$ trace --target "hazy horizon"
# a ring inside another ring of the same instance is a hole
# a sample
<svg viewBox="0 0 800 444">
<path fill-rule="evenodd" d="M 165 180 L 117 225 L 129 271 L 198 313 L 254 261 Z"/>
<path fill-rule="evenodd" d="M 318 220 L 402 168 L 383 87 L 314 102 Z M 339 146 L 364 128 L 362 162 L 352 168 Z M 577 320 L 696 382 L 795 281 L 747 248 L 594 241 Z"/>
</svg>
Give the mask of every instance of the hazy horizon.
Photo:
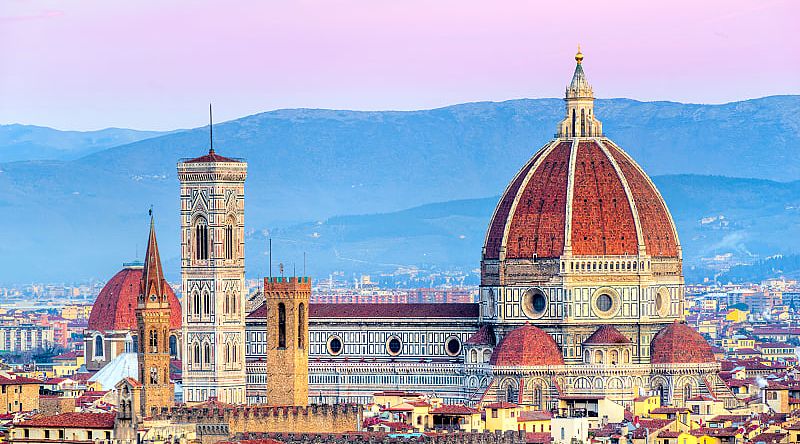
<svg viewBox="0 0 800 444">
<path fill-rule="evenodd" d="M 113 127 L 159 130 L 199 127 L 207 122 L 207 102 L 214 102 L 216 120 L 223 121 L 268 110 L 294 108 L 373 110 L 412 110 L 438 108 L 449 104 L 528 97 L 559 97 L 572 74 L 576 44 L 582 44 L 587 75 L 598 97 L 624 97 L 637 100 L 716 104 L 766 96 L 800 93 L 800 77 L 787 74 L 798 71 L 800 62 L 787 54 L 800 4 L 790 1 L 755 2 L 747 1 L 674 2 L 647 5 L 629 0 L 611 5 L 579 1 L 561 4 L 514 1 L 497 8 L 478 1 L 404 2 L 342 0 L 329 2 L 159 2 L 111 3 L 93 0 L 66 4 L 50 0 L 14 1 L 6 3 L 0 17 L 0 45 L 6 64 L 0 74 L 0 122 L 32 124 L 72 130 L 90 130 Z"/>
</svg>

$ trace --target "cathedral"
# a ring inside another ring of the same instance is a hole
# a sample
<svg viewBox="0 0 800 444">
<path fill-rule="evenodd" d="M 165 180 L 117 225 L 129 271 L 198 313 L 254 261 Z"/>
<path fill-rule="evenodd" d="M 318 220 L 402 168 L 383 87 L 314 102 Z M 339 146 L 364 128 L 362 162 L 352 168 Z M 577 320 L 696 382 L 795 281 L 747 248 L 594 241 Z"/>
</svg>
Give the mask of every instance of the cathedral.
<svg viewBox="0 0 800 444">
<path fill-rule="evenodd" d="M 433 395 L 448 403 L 482 404 L 505 401 L 547 411 L 564 404 L 596 413 L 600 399 L 628 407 L 643 393 L 658 393 L 664 405 L 682 406 L 691 396 L 706 395 L 732 405 L 736 402 L 718 375 L 719 367 L 706 340 L 683 321 L 684 295 L 681 248 L 673 219 L 657 188 L 644 171 L 620 146 L 604 136 L 601 120 L 594 112 L 594 95 L 583 68 L 583 55 L 578 51 L 574 74 L 565 92 L 565 117 L 556 126 L 556 136 L 533 155 L 510 181 L 489 222 L 481 255 L 480 301 L 466 304 L 309 304 L 312 286 L 309 277 L 265 277 L 263 292 L 248 298 L 244 277 L 244 187 L 248 163 L 214 153 L 178 162 L 180 193 L 182 304 L 178 304 L 168 286 L 157 284 L 163 273 L 150 271 L 154 259 L 148 256 L 142 275 L 137 316 L 139 328 L 104 329 L 109 316 L 90 325 L 86 335 L 87 353 L 100 364 L 105 352 L 90 351 L 120 336 L 137 345 L 140 387 L 127 387 L 127 392 L 149 389 L 166 398 L 166 375 L 148 373 L 148 366 L 162 369 L 170 354 L 181 362 L 182 377 L 179 395 L 189 405 L 215 399 L 225 403 L 285 405 L 371 403 L 374 392 L 404 390 Z M 126 293 L 113 278 L 97 300 L 106 313 Z M 158 342 L 153 345 L 147 319 L 158 319 Z"/>
</svg>

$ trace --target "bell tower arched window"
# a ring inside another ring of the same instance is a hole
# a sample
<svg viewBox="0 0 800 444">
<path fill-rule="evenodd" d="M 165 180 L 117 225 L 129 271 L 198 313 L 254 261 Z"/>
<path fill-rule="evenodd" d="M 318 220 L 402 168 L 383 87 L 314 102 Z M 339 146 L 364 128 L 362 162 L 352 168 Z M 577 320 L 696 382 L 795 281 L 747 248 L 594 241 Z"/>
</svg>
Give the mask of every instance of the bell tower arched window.
<svg viewBox="0 0 800 444">
<path fill-rule="evenodd" d="M 304 329 L 305 321 L 305 307 L 303 303 L 300 303 L 298 307 L 298 324 L 297 328 L 298 332 L 297 331 L 298 337 L 298 349 L 304 349 L 305 345 L 305 327 Z"/>
<path fill-rule="evenodd" d="M 194 244 L 195 252 L 195 259 L 200 260 L 207 260 L 209 256 L 208 239 L 209 241 L 208 230 L 208 225 L 206 219 L 203 217 L 198 217 L 195 223 L 194 232 L 195 246 Z"/>
<path fill-rule="evenodd" d="M 278 303 L 278 348 L 286 348 L 286 311 L 284 303 Z"/>
<path fill-rule="evenodd" d="M 155 329 L 151 329 L 149 335 L 149 341 L 150 349 L 151 353 L 156 353 L 158 352 L 157 348 L 158 344 L 157 332 Z"/>
<path fill-rule="evenodd" d="M 225 231 L 225 249 L 224 253 L 225 255 L 225 259 L 230 260 L 234 258 L 234 223 L 235 221 L 233 217 L 229 217 L 226 222 Z"/>
</svg>

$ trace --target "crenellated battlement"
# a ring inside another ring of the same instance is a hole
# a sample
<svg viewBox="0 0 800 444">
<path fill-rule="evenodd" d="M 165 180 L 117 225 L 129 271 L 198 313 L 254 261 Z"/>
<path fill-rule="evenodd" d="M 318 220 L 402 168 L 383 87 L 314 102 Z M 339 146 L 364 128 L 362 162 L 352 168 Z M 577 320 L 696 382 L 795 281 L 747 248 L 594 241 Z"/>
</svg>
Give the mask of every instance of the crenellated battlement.
<svg viewBox="0 0 800 444">
<path fill-rule="evenodd" d="M 296 277 L 264 277 L 264 293 L 273 292 L 309 291 L 311 291 L 311 279 L 307 276 L 300 276 Z"/>
<path fill-rule="evenodd" d="M 522 431 L 503 432 L 463 433 L 459 432 L 453 433 L 430 434 L 423 436 L 409 436 L 405 437 L 392 434 L 373 432 L 361 432 L 341 434 L 333 433 L 269 433 L 265 434 L 259 433 L 253 433 L 235 434 L 233 439 L 219 444 L 232 444 L 248 440 L 273 439 L 286 444 L 305 444 L 309 443 L 320 444 L 324 443 L 333 444 L 390 444 L 416 444 L 420 443 L 441 444 L 521 444 L 526 443 L 526 433 Z"/>
<path fill-rule="evenodd" d="M 310 432 L 326 430 L 336 433 L 359 430 L 362 422 L 362 407 L 354 404 L 290 406 L 250 405 L 235 405 L 217 403 L 209 406 L 180 406 L 152 410 L 152 420 L 165 420 L 174 423 L 213 424 L 227 424 L 231 434 L 244 433 Z"/>
</svg>

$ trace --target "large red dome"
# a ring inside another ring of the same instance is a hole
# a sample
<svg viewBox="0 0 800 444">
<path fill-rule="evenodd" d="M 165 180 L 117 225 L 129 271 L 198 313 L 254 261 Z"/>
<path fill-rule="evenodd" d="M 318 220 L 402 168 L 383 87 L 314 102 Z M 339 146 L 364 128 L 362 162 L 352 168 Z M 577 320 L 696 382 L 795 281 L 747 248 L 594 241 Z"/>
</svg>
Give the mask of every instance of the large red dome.
<svg viewBox="0 0 800 444">
<path fill-rule="evenodd" d="M 101 331 L 128 330 L 135 331 L 137 327 L 135 311 L 143 272 L 142 266 L 126 266 L 109 280 L 99 294 L 93 305 L 88 324 L 88 330 Z M 171 288 L 167 286 L 167 290 L 170 306 L 170 329 L 181 329 L 181 308 L 180 303 Z"/>
<path fill-rule="evenodd" d="M 533 366 L 564 365 L 562 352 L 551 336 L 544 331 L 530 324 L 526 324 L 511 331 L 503 338 L 494 350 L 490 359 L 489 364 L 499 366 Z"/>
<path fill-rule="evenodd" d="M 644 254 L 655 257 L 680 258 L 680 250 L 674 223 L 664 202 L 653 183 L 633 159 L 609 139 L 602 137 L 589 138 L 557 139 L 537 152 L 519 172 L 504 193 L 493 215 L 485 240 L 485 259 L 499 259 L 503 250 L 507 259 L 558 258 L 568 250 L 575 256 L 639 255 Z"/>
<path fill-rule="evenodd" d="M 676 322 L 665 327 L 654 336 L 651 343 L 651 364 L 711 363 L 715 362 L 715 357 L 711 347 L 703 336 L 687 324 L 680 322 Z"/>
</svg>

